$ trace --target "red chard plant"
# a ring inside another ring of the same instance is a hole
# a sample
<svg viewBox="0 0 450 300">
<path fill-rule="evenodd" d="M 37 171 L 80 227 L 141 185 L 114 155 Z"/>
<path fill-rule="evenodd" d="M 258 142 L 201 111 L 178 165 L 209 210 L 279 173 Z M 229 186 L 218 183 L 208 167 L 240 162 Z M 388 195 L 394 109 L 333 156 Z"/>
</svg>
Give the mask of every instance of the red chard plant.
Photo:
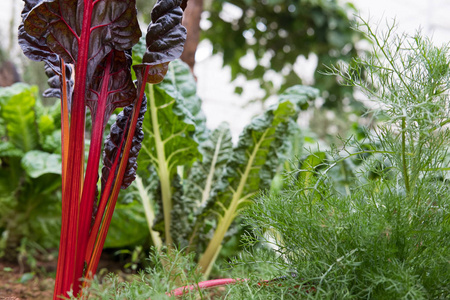
<svg viewBox="0 0 450 300">
<path fill-rule="evenodd" d="M 180 23 L 187 0 L 158 0 L 151 14 L 152 21 L 148 28 L 146 36 L 146 50 L 141 64 L 133 66 L 138 81 L 133 82 L 131 72 L 131 49 L 140 39 L 141 33 L 137 19 L 135 0 L 24 0 L 25 4 L 22 13 L 22 22 L 19 28 L 19 43 L 25 55 L 33 60 L 45 62 L 50 88 L 44 94 L 61 98 L 62 172 L 62 225 L 54 299 L 71 294 L 80 296 L 80 285 L 87 283 L 79 279 L 92 277 L 96 270 L 120 188 L 126 188 L 135 178 L 137 156 L 143 139 L 142 124 L 146 108 L 145 89 L 146 83 L 155 84 L 161 82 L 168 69 L 168 63 L 181 55 L 187 31 Z M 85 129 L 87 107 L 90 111 L 92 120 L 89 153 L 85 164 Z M 103 147 L 104 131 L 108 120 L 115 109 L 124 107 L 105 142 Z M 103 148 L 103 164 L 100 193 L 98 189 L 99 168 Z"/>
</svg>

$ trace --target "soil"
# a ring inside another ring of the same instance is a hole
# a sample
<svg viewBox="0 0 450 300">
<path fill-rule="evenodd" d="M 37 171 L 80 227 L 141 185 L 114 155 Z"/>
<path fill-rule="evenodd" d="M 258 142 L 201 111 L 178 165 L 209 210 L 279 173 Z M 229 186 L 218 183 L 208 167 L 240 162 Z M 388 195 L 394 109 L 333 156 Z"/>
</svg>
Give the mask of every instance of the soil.
<svg viewBox="0 0 450 300">
<path fill-rule="evenodd" d="M 31 272 L 27 267 L 15 262 L 0 260 L 0 300 L 24 300 L 28 299 L 39 300 L 45 300 L 52 299 L 53 295 L 53 290 L 55 282 L 56 266 L 56 260 L 44 262 L 38 260 L 37 265 L 38 272 Z M 118 274 L 123 280 L 127 280 L 128 275 L 123 268 L 123 262 L 118 262 L 116 257 L 105 251 L 102 255 L 99 265 L 97 275 L 101 274 L 105 275 L 111 272 Z M 221 299 L 226 291 L 224 286 L 209 289 L 203 295 L 204 299 Z"/>
<path fill-rule="evenodd" d="M 47 274 L 37 274 L 26 272 L 17 264 L 1 261 L 0 262 L 0 300 L 11 300 L 34 299 L 38 300 L 43 299 L 52 299 L 53 293 L 53 289 L 55 280 Z"/>
<path fill-rule="evenodd" d="M 4 260 L 0 260 L 0 300 L 24 300 L 28 299 L 39 300 L 45 300 L 52 299 L 53 295 L 53 290 L 55 282 L 56 268 L 57 260 L 50 261 L 38 261 L 37 266 L 38 272 L 32 272 L 27 266 L 21 265 L 17 262 L 12 262 Z M 107 274 L 110 272 L 122 273 L 122 267 L 123 263 L 117 261 L 117 258 L 106 251 L 102 254 L 98 269 L 98 273 Z"/>
</svg>

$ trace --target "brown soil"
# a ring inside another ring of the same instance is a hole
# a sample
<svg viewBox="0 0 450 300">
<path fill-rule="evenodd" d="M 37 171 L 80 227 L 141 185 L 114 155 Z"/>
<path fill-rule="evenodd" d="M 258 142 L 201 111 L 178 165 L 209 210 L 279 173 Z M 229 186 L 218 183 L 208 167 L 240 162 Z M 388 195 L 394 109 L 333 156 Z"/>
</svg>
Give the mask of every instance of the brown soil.
<svg viewBox="0 0 450 300">
<path fill-rule="evenodd" d="M 16 264 L 0 261 L 0 300 L 19 300 L 30 299 L 43 300 L 52 299 L 53 294 L 54 280 L 53 278 L 44 276 L 40 274 L 38 275 L 33 275 L 32 278 L 22 283 L 21 278 L 23 282 L 28 275 L 23 275 L 27 273 L 22 272 L 20 266 Z"/>
<path fill-rule="evenodd" d="M 31 273 L 30 270 L 16 263 L 0 260 L 0 300 L 24 300 L 28 299 L 39 300 L 45 300 L 52 299 L 53 295 L 53 290 L 55 282 L 56 261 L 44 262 L 38 262 L 37 265 L 40 270 L 39 274 Z M 117 273 L 122 280 L 127 280 L 130 275 L 121 270 L 122 264 L 114 260 L 114 257 L 107 253 L 103 253 L 99 265 L 97 275 L 101 277 L 111 272 Z M 226 287 L 219 287 L 209 289 L 203 293 L 204 299 L 221 299 L 226 291 Z M 29 274 L 34 274 L 31 278 Z M 31 279 L 26 280 L 27 277 Z"/>
<path fill-rule="evenodd" d="M 53 290 L 55 282 L 56 266 L 57 262 L 55 258 L 47 260 L 37 258 L 36 267 L 41 272 L 32 274 L 29 268 L 25 264 L 21 265 L 16 261 L 0 260 L 0 300 L 26 300 L 24 299 L 43 300 L 52 299 L 53 295 Z M 113 272 L 126 279 L 127 271 L 123 270 L 123 262 L 118 261 L 116 256 L 108 251 L 103 251 L 99 264 L 97 275 L 101 278 L 108 273 Z M 22 280 L 31 274 L 34 275 L 28 280 Z"/>
</svg>

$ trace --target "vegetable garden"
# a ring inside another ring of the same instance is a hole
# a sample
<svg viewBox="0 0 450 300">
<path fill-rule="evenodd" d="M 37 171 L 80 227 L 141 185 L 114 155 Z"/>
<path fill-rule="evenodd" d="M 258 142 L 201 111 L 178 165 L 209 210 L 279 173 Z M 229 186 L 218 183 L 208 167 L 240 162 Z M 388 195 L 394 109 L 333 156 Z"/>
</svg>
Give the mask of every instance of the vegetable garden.
<svg viewBox="0 0 450 300">
<path fill-rule="evenodd" d="M 251 120 L 234 142 L 228 124 L 208 129 L 191 68 L 179 59 L 188 33 L 182 23 L 187 0 L 157 0 L 146 33 L 142 34 L 135 0 L 25 0 L 18 41 L 26 57 L 44 63 L 49 86 L 42 97 L 59 98 L 53 105 L 44 104 L 37 87 L 22 82 L 0 89 L 0 258 L 7 263 L 18 261 L 24 274 L 19 280 L 26 282 L 33 277 L 55 277 L 49 285 L 54 299 L 157 299 L 161 298 L 210 299 L 448 299 L 450 295 L 450 188 L 449 181 L 450 53 L 447 45 L 438 47 L 419 33 L 412 36 L 396 33 L 394 24 L 381 34 L 360 18 L 354 34 L 370 42 L 374 50 L 327 59 L 330 64 L 320 67 L 317 86 L 306 86 L 288 76 L 273 105 L 265 105 L 265 111 Z M 359 121 L 344 120 L 345 135 L 325 140 L 314 134 L 314 128 L 300 127 L 298 117 L 310 114 L 320 101 L 333 108 L 338 96 L 350 101 Z M 125 272 L 106 275 L 102 263 L 109 254 Z M 370 105 L 365 106 L 353 98 L 354 91 L 362 91 Z M 7 278 L 12 268 L 5 264 L 1 278 Z M 228 57 L 233 69 L 239 69 L 234 58 Z M 46 271 L 43 260 L 57 267 Z M 332 50 L 320 52 L 324 61 Z"/>
</svg>

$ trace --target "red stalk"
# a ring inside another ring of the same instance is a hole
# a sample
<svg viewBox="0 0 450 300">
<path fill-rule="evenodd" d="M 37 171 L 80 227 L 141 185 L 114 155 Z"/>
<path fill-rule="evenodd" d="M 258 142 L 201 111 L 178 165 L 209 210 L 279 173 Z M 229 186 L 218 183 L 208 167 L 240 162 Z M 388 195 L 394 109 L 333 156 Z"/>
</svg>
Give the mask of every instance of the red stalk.
<svg viewBox="0 0 450 300">
<path fill-rule="evenodd" d="M 101 197 L 95 220 L 90 233 L 87 246 L 85 261 L 88 262 L 90 261 L 95 247 L 97 239 L 100 226 L 101 226 L 104 214 L 110 195 L 109 191 L 111 191 L 112 186 L 114 182 L 115 176 L 115 172 L 110 172 L 107 181 L 105 185 L 104 192 Z M 116 170 L 117 166 L 119 163 L 119 154 L 115 158 L 114 162 L 111 167 L 111 170 Z M 118 148 L 121 149 L 125 140 L 123 138 Z M 88 272 L 86 272 L 86 276 L 90 276 Z"/>
<path fill-rule="evenodd" d="M 87 260 L 88 266 L 86 270 L 87 278 L 91 278 L 95 274 L 106 237 L 112 217 L 126 168 L 130 151 L 139 113 L 143 99 L 150 66 L 145 66 L 144 73 L 138 99 L 133 109 L 130 126 L 128 128 L 125 145 L 114 185 L 113 190 L 109 198 L 108 198 L 106 212 L 100 215 L 100 210 L 98 211 L 96 220 L 89 241 L 87 254 L 92 253 L 89 260 Z M 107 184 L 112 184 L 111 173 L 114 173 L 115 168 L 117 161 L 117 157 L 114 163 L 114 165 L 108 178 Z M 110 191 L 110 187 L 105 187 L 105 194 Z M 106 204 L 101 203 L 105 208 Z M 100 228 L 100 223 L 102 220 L 101 226 Z"/>
<path fill-rule="evenodd" d="M 68 100 L 66 79 L 65 67 L 65 63 L 61 58 L 61 70 L 62 74 L 61 78 L 62 86 L 61 113 L 61 123 L 62 129 L 61 133 L 62 147 L 62 194 L 64 195 L 66 183 L 67 175 L 66 177 L 67 171 L 69 132 L 69 123 Z M 63 250 L 67 248 L 67 234 L 69 215 L 69 206 L 66 201 L 62 201 L 62 222 L 60 242 L 60 249 L 58 257 L 58 269 L 60 261 L 65 261 L 65 256 L 66 252 Z M 56 280 L 55 291 L 61 288 L 61 280 Z M 58 275 L 59 275 L 61 279 L 63 275 L 61 271 Z"/>
<path fill-rule="evenodd" d="M 79 285 L 71 286 L 75 282 L 75 271 L 77 268 L 77 264 L 83 264 L 83 260 L 77 259 L 78 222 L 80 218 L 79 204 L 82 185 L 84 157 L 85 104 L 86 87 L 90 32 L 91 17 L 93 8 L 90 0 L 84 0 L 84 6 L 83 21 L 81 33 L 79 40 L 78 56 L 75 66 L 75 86 L 72 105 L 69 135 L 69 149 L 71 149 L 72 155 L 71 159 L 68 159 L 66 173 L 63 175 L 67 178 L 65 188 L 63 192 L 63 215 L 61 240 L 58 260 L 56 282 L 53 299 L 57 300 L 60 295 L 67 296 L 67 292 L 72 288 L 76 296 L 79 289 Z M 65 216 L 68 220 L 63 220 Z M 65 242 L 62 238 L 66 238 Z"/>
<path fill-rule="evenodd" d="M 88 160 L 82 195 L 80 205 L 79 232 L 78 236 L 77 255 L 83 262 L 77 264 L 75 275 L 75 279 L 83 277 L 84 260 L 83 258 L 86 256 L 86 248 L 88 241 L 93 209 L 93 200 L 95 199 L 98 179 L 98 171 L 101 152 L 103 139 L 105 113 L 107 101 L 109 93 L 108 88 L 111 75 L 109 71 L 111 64 L 112 51 L 107 57 L 104 78 L 103 76 L 100 92 L 98 98 L 95 115 L 95 120 L 93 124 Z"/>
<path fill-rule="evenodd" d="M 238 279 L 226 278 L 224 279 L 218 279 L 203 281 L 197 284 L 189 285 L 177 288 L 171 291 L 166 293 L 167 296 L 183 296 L 191 291 L 195 291 L 201 289 L 205 289 L 209 288 L 229 285 L 247 281 L 249 279 Z M 270 280 L 263 280 L 257 283 L 260 286 L 268 286 L 273 283 L 274 284 L 280 285 L 279 281 L 283 279 L 283 277 L 279 277 L 281 278 L 277 278 Z M 315 286 L 310 286 L 306 284 L 301 285 L 296 285 L 292 287 L 297 288 L 301 288 L 308 293 L 315 292 L 316 290 Z"/>
<path fill-rule="evenodd" d="M 190 285 L 178 288 L 166 293 L 166 295 L 171 296 L 181 296 L 191 291 L 202 289 L 205 289 L 213 287 L 217 287 L 236 283 L 239 281 L 246 281 L 246 279 L 240 280 L 242 279 L 238 279 L 226 278 L 225 279 L 221 279 L 209 280 L 200 282 L 197 284 Z"/>
</svg>

